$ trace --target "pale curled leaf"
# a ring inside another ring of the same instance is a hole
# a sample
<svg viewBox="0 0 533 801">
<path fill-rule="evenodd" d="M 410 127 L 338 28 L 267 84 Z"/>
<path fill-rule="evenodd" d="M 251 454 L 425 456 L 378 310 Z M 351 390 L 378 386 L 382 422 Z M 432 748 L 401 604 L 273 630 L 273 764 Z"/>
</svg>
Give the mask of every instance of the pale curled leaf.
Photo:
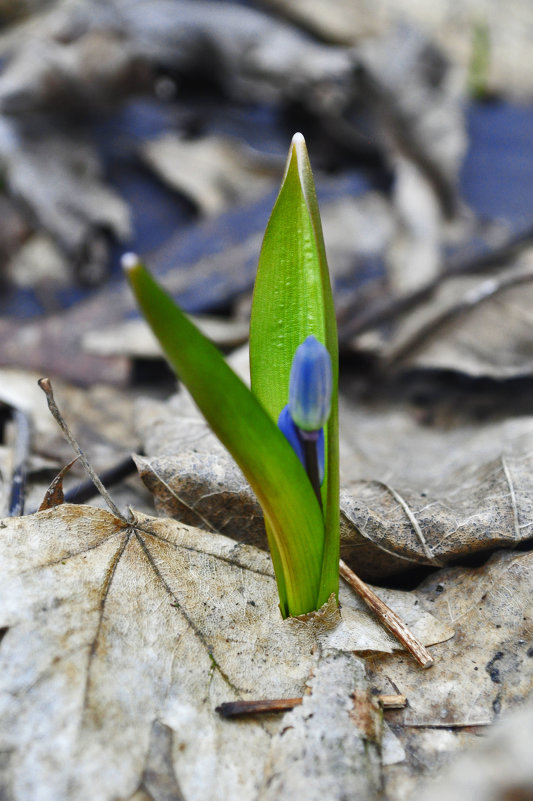
<svg viewBox="0 0 533 801">
<path fill-rule="evenodd" d="M 144 448 L 149 457 L 134 456 L 141 478 L 152 493 L 159 513 L 206 530 L 228 535 L 264 549 L 268 548 L 261 508 L 247 481 L 232 458 L 209 428 L 186 391 L 182 390 L 165 404 L 146 399 L 137 400 L 137 424 L 144 441 Z M 203 481 L 206 471 L 211 475 L 212 481 Z M 179 464 L 172 462 L 177 453 Z M 240 531 L 240 538 L 235 534 Z"/>
<path fill-rule="evenodd" d="M 244 146 L 240 140 L 224 136 L 211 135 L 193 139 L 180 137 L 173 133 L 166 133 L 144 143 L 141 148 L 142 157 L 158 176 L 172 188 L 182 193 L 206 216 L 220 214 L 229 207 L 249 203 L 269 191 L 273 190 L 278 179 L 278 166 L 275 160 L 268 165 L 265 158 L 261 159 L 260 154 Z"/>
<path fill-rule="evenodd" d="M 38 511 L 42 511 L 60 505 L 64 502 L 63 479 L 70 469 L 79 458 L 77 455 L 74 459 L 64 466 L 53 480 L 47 489 L 44 497 L 39 507 Z"/>
<path fill-rule="evenodd" d="M 149 766 L 154 723 L 158 721 L 172 733 L 172 763 L 176 781 L 187 801 L 199 799 L 255 799 L 261 783 L 271 737 L 278 723 L 233 723 L 222 720 L 213 710 L 219 703 L 239 697 L 293 697 L 299 695 L 317 659 L 315 633 L 308 625 L 283 623 L 278 609 L 276 588 L 269 557 L 257 549 L 168 520 L 140 517 L 133 529 L 103 510 L 65 505 L 26 518 L 8 519 L 2 523 L 2 561 L 0 567 L 0 626 L 7 628 L 0 650 L 0 710 L 3 722 L 0 749 L 9 754 L 5 775 L 14 801 L 105 801 L 133 796 Z M 354 645 L 390 650 L 389 638 L 369 616 L 360 614 L 360 636 L 354 633 Z M 346 608 L 355 604 L 345 589 L 340 597 Z"/>
<path fill-rule="evenodd" d="M 244 542 L 266 549 L 267 543 L 262 512 L 260 506 L 241 472 L 230 457 L 222 453 L 200 454 L 194 450 L 186 450 L 177 457 L 146 457 L 135 455 L 134 459 L 142 479 L 148 489 L 153 493 L 156 507 L 161 514 L 173 517 L 183 522 L 211 531 L 227 535 Z"/>
<path fill-rule="evenodd" d="M 346 553 L 357 559 L 368 576 L 383 575 L 405 569 L 414 563 L 439 566 L 467 554 L 499 547 L 513 547 L 530 538 L 533 521 L 533 422 L 529 416 L 494 422 L 463 423 L 453 426 L 422 426 L 412 413 L 400 409 L 374 410 L 345 401 L 344 414 L 356 416 L 357 426 L 344 426 L 344 464 L 345 491 L 341 502 L 344 520 L 342 539 Z"/>
</svg>

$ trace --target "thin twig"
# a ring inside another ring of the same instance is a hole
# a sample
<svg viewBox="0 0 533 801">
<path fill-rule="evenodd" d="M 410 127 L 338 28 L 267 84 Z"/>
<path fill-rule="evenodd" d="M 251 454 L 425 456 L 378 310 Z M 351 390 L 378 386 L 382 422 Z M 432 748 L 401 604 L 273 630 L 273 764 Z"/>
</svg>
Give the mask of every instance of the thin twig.
<svg viewBox="0 0 533 801">
<path fill-rule="evenodd" d="M 131 456 L 126 456 L 110 468 L 99 473 L 99 477 L 103 485 L 108 488 L 120 482 L 130 475 L 136 472 L 136 466 Z M 65 494 L 65 503 L 84 503 L 96 494 L 94 485 L 91 479 L 82 482 L 70 489 Z"/>
<path fill-rule="evenodd" d="M 398 615 L 389 607 L 348 567 L 344 561 L 340 560 L 339 565 L 340 575 L 349 585 L 364 601 L 378 617 L 383 624 L 415 658 L 423 668 L 428 668 L 435 662 L 427 650 L 410 631 Z"/>
<path fill-rule="evenodd" d="M 400 709 L 405 708 L 407 704 L 407 699 L 405 695 L 399 694 L 383 694 L 377 696 L 377 700 L 380 705 L 384 710 L 391 709 Z"/>
<path fill-rule="evenodd" d="M 320 485 L 317 439 L 306 436 L 302 436 L 301 441 L 303 442 L 306 470 L 321 510 L 323 509 Z"/>
<path fill-rule="evenodd" d="M 438 315 L 416 330 L 406 339 L 391 350 L 386 359 L 385 364 L 396 363 L 412 355 L 422 345 L 426 345 L 429 340 L 434 338 L 444 326 L 502 292 L 510 288 L 533 281 L 533 271 L 529 271 L 485 280 L 464 294 L 462 298 L 453 306 L 444 310 Z"/>
<path fill-rule="evenodd" d="M 216 707 L 215 711 L 219 713 L 222 717 L 229 718 L 291 710 L 302 703 L 302 697 L 283 699 L 243 700 L 223 703 Z"/>
<path fill-rule="evenodd" d="M 115 504 L 106 489 L 100 478 L 93 468 L 71 432 L 66 422 L 62 416 L 55 402 L 51 383 L 48 378 L 43 378 L 38 381 L 38 386 L 42 389 L 46 396 L 49 409 L 52 415 L 62 430 L 74 451 L 78 456 L 96 488 L 114 514 L 125 523 L 129 522 Z"/>
<path fill-rule="evenodd" d="M 533 242 L 533 228 L 528 228 L 520 233 L 510 237 L 501 245 L 486 253 L 466 258 L 451 260 L 444 264 L 441 273 L 425 285 L 408 294 L 383 300 L 379 300 L 356 316 L 352 314 L 351 304 L 347 303 L 338 316 L 340 342 L 347 342 L 367 331 L 396 318 L 430 298 L 444 282 L 462 275 L 471 275 L 499 267 L 516 256 Z"/>
<path fill-rule="evenodd" d="M 103 485 L 107 489 L 122 481 L 130 475 L 136 472 L 136 467 L 131 455 L 124 458 L 111 467 L 98 474 Z M 99 493 L 91 478 L 79 483 L 64 493 L 64 497 L 61 503 L 84 504 Z M 53 483 L 62 476 L 61 473 L 55 478 Z M 76 457 L 72 465 L 79 457 Z"/>
<path fill-rule="evenodd" d="M 216 707 L 215 711 L 225 718 L 233 718 L 284 711 L 288 711 L 302 704 L 304 697 L 294 697 L 296 698 L 282 699 L 242 700 L 229 702 L 225 702 Z M 377 695 L 378 702 L 383 710 L 392 709 L 399 709 L 404 708 L 407 704 L 406 696 L 398 694 L 394 695 L 386 694 Z"/>
<path fill-rule="evenodd" d="M 11 487 L 8 510 L 9 517 L 21 516 L 24 512 L 27 466 L 30 449 L 31 433 L 31 424 L 28 416 L 22 409 L 15 407 L 11 407 L 13 411 L 12 415 L 15 426 L 15 434 L 13 468 L 11 479 Z"/>
</svg>

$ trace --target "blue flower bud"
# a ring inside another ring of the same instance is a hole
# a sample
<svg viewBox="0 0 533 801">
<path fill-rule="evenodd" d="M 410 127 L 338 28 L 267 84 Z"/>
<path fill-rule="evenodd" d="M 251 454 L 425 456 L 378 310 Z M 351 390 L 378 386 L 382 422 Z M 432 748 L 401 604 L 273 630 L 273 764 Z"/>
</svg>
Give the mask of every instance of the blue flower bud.
<svg viewBox="0 0 533 801">
<path fill-rule="evenodd" d="M 304 431 L 315 431 L 321 429 L 327 421 L 331 408 L 332 380 L 332 371 L 330 355 L 325 347 L 312 334 L 296 349 L 291 370 L 289 392 L 289 404 L 290 414 L 296 426 Z"/>
<path fill-rule="evenodd" d="M 289 442 L 305 469 L 306 466 L 304 448 L 302 439 L 306 435 L 295 424 L 290 414 L 289 403 L 282 410 L 278 419 L 278 426 Z M 325 442 L 323 428 L 319 431 L 313 432 L 317 438 L 317 452 L 320 484 L 323 483 L 325 470 Z"/>
</svg>

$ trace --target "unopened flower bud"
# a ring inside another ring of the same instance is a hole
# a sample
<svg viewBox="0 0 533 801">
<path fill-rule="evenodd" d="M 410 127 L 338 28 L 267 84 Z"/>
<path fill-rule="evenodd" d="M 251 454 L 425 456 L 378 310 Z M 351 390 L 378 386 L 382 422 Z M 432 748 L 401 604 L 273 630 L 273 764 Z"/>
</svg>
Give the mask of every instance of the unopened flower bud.
<svg viewBox="0 0 533 801">
<path fill-rule="evenodd" d="M 306 465 L 303 440 L 306 435 L 295 424 L 291 416 L 288 403 L 282 410 L 278 419 L 278 426 L 287 439 L 304 467 L 304 469 Z M 319 478 L 320 484 L 323 483 L 325 470 L 325 441 L 323 429 L 312 433 L 316 441 Z"/>
<path fill-rule="evenodd" d="M 332 382 L 332 371 L 330 355 L 325 347 L 312 334 L 296 349 L 291 370 L 289 392 L 289 404 L 290 414 L 296 426 L 304 431 L 316 431 L 322 428 L 328 420 L 331 408 Z"/>
</svg>

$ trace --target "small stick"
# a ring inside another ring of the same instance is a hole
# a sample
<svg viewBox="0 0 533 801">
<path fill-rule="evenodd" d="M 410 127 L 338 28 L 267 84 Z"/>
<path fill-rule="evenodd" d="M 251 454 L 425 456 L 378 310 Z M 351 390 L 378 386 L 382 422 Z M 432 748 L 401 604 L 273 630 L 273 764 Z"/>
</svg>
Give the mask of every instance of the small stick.
<svg viewBox="0 0 533 801">
<path fill-rule="evenodd" d="M 506 261 L 517 255 L 533 241 L 533 228 L 530 227 L 510 238 L 500 246 L 489 252 L 479 255 L 445 263 L 439 275 L 428 283 L 408 294 L 372 304 L 368 310 L 355 317 L 352 312 L 352 304 L 346 304 L 339 314 L 339 337 L 342 342 L 348 342 L 355 337 L 411 310 L 422 302 L 427 301 L 442 284 L 456 276 L 474 274 L 505 265 Z"/>
<path fill-rule="evenodd" d="M 377 696 L 377 700 L 380 705 L 384 710 L 389 709 L 398 709 L 405 708 L 407 704 L 407 700 L 406 696 L 400 694 L 394 695 L 389 695 L 383 694 Z"/>
<path fill-rule="evenodd" d="M 375 613 L 383 624 L 415 658 L 424 669 L 433 665 L 434 661 L 427 649 L 416 639 L 398 615 L 389 607 L 347 566 L 341 558 L 339 565 L 340 575 Z"/>
<path fill-rule="evenodd" d="M 290 710 L 301 704 L 303 699 L 300 697 L 287 699 L 243 700 L 223 703 L 216 707 L 215 711 L 219 713 L 222 717 L 229 718 L 282 711 Z"/>
<path fill-rule="evenodd" d="M 321 511 L 323 511 L 320 483 L 318 456 L 318 432 L 309 432 L 299 429 L 300 438 L 304 448 L 305 468 L 318 501 Z"/>
<path fill-rule="evenodd" d="M 11 487 L 8 510 L 9 517 L 20 516 L 24 513 L 27 467 L 30 450 L 31 430 L 31 425 L 28 416 L 22 409 L 15 407 L 11 407 L 13 411 L 12 416 L 15 424 L 14 465 L 11 480 Z"/>
<path fill-rule="evenodd" d="M 52 415 L 62 430 L 74 451 L 78 456 L 84 467 L 101 496 L 102 496 L 113 513 L 121 520 L 126 523 L 128 522 L 113 501 L 103 484 L 74 437 L 56 405 L 50 380 L 47 378 L 43 378 L 38 381 L 38 386 L 42 389 L 46 396 L 49 409 Z"/>
<path fill-rule="evenodd" d="M 215 711 L 225 718 L 230 718 L 260 714 L 265 714 L 280 711 L 288 711 L 302 704 L 303 698 L 300 697 L 286 699 L 244 700 L 223 703 L 216 707 Z M 407 704 L 407 698 L 403 695 L 386 695 L 384 694 L 377 697 L 378 702 L 383 709 L 399 709 L 404 708 Z"/>
</svg>

